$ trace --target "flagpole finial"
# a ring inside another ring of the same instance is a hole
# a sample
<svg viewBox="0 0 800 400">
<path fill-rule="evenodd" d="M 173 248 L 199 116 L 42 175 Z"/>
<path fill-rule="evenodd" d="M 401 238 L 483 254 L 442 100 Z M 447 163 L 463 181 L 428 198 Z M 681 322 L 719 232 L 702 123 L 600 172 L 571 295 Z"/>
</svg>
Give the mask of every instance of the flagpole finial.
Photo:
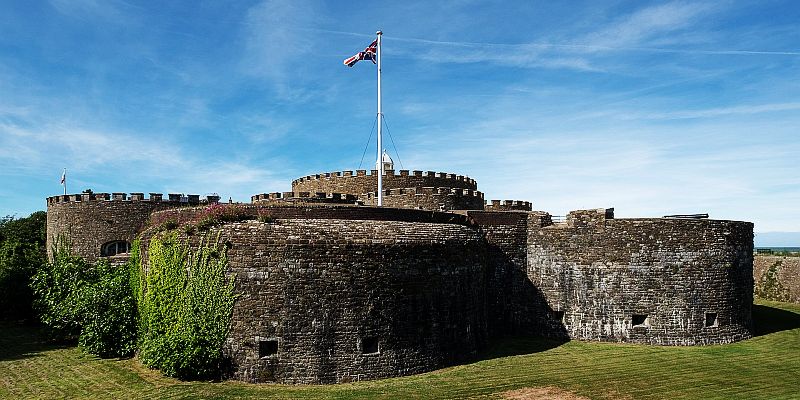
<svg viewBox="0 0 800 400">
<path fill-rule="evenodd" d="M 382 35 L 382 31 L 380 30 L 379 29 L 376 33 L 376 35 Z"/>
</svg>

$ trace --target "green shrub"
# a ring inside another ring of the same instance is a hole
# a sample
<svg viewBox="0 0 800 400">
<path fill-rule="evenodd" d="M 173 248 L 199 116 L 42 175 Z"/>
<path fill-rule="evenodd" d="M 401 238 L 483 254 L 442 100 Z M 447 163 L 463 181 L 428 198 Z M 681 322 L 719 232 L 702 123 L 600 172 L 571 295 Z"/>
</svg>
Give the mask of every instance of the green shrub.
<svg viewBox="0 0 800 400">
<path fill-rule="evenodd" d="M 134 354 L 136 340 L 136 308 L 127 268 L 110 265 L 105 259 L 93 265 L 86 263 L 84 259 L 71 254 L 69 244 L 60 239 L 53 251 L 53 260 L 38 270 L 31 283 L 35 297 L 34 303 L 49 339 L 57 341 L 77 341 L 85 352 L 104 357 L 118 357 Z"/>
<path fill-rule="evenodd" d="M 233 279 L 225 276 L 227 261 L 225 248 L 216 242 L 212 245 L 201 243 L 199 247 L 190 251 L 184 244 L 178 243 L 175 233 L 152 238 L 148 250 L 148 271 L 137 290 L 140 319 L 140 358 L 145 365 L 161 370 L 164 374 L 183 379 L 205 379 L 219 377 L 223 357 L 222 346 L 228 331 L 235 297 L 233 291 Z"/>
<path fill-rule="evenodd" d="M 84 317 L 78 343 L 84 351 L 102 357 L 122 357 L 132 355 L 136 349 L 136 306 L 132 289 L 129 283 L 128 269 L 116 266 L 111 266 L 105 259 L 95 264 L 95 281 L 82 287 L 78 295 Z"/>
<path fill-rule="evenodd" d="M 79 293 L 81 287 L 94 280 L 92 276 L 93 271 L 83 259 L 72 255 L 70 251 L 70 244 L 59 238 L 53 250 L 53 259 L 37 271 L 30 284 L 35 297 L 33 304 L 44 327 L 45 334 L 52 340 L 59 341 L 73 341 L 78 339 L 83 315 Z"/>
</svg>

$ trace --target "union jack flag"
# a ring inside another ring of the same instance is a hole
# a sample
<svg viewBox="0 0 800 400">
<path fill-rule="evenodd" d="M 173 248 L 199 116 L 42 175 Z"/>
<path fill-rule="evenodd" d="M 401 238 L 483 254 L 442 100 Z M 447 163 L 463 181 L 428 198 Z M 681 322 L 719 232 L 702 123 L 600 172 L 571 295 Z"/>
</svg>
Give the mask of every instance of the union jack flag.
<svg viewBox="0 0 800 400">
<path fill-rule="evenodd" d="M 358 61 L 365 60 L 369 60 L 376 64 L 377 44 L 377 39 L 375 39 L 365 50 L 360 52 L 355 55 L 344 60 L 343 64 L 349 67 L 353 67 Z"/>
</svg>

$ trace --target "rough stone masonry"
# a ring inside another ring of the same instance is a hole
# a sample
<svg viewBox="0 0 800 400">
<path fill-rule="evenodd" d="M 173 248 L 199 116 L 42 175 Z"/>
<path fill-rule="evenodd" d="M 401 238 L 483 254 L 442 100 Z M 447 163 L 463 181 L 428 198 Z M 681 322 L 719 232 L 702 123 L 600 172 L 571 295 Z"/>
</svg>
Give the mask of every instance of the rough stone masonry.
<svg viewBox="0 0 800 400">
<path fill-rule="evenodd" d="M 254 194 L 251 204 L 227 204 L 214 207 L 237 207 L 241 221 L 218 224 L 209 232 L 228 243 L 229 274 L 235 277 L 237 300 L 224 350 L 234 379 L 252 382 L 307 383 L 337 383 L 415 374 L 472 360 L 490 339 L 507 335 L 534 335 L 568 339 L 663 345 L 701 345 L 727 343 L 752 336 L 753 264 L 753 225 L 749 222 L 653 218 L 615 219 L 613 209 L 573 210 L 562 223 L 523 200 L 485 201 L 473 178 L 452 174 L 404 170 L 397 174 L 387 170 L 385 195 L 391 207 L 373 207 L 375 172 L 349 171 L 312 175 L 294 180 L 291 192 Z M 160 194 L 118 193 L 66 195 L 48 198 L 48 244 L 60 237 L 72 242 L 73 251 L 91 261 L 106 257 L 110 247 L 118 251 L 138 237 L 143 241 L 143 262 L 147 264 L 147 241 L 161 223 L 193 224 L 216 199 L 172 194 L 165 201 Z M 176 229 L 188 246 L 198 246 L 202 236 L 187 229 Z M 780 268 L 771 275 L 787 273 Z M 770 266 L 760 276 L 769 276 Z"/>
</svg>

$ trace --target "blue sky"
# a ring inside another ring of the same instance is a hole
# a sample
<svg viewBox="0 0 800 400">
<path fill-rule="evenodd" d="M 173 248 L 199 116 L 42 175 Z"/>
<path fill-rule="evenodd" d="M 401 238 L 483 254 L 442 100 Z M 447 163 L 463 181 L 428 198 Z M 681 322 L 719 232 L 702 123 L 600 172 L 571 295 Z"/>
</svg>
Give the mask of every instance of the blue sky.
<svg viewBox="0 0 800 400">
<path fill-rule="evenodd" d="M 311 1 L 153 2 L 107 0 L 3 1 L 0 11 L 0 213 L 22 216 L 45 207 L 44 197 L 61 193 L 60 172 L 66 166 L 70 191 L 218 193 L 245 202 L 255 193 L 290 190 L 290 180 L 308 174 L 357 168 L 375 116 L 375 68 L 365 61 L 348 70 L 341 61 L 368 45 L 378 27 L 384 31 L 384 112 L 405 169 L 451 172 L 475 178 L 488 199 L 528 199 L 537 208 L 560 216 L 573 209 L 615 207 L 618 218 L 706 212 L 715 218 L 753 221 L 757 232 L 800 232 L 800 4 L 796 1 L 578 1 L 324 2 Z M 364 165 L 372 165 L 374 138 Z"/>
</svg>

